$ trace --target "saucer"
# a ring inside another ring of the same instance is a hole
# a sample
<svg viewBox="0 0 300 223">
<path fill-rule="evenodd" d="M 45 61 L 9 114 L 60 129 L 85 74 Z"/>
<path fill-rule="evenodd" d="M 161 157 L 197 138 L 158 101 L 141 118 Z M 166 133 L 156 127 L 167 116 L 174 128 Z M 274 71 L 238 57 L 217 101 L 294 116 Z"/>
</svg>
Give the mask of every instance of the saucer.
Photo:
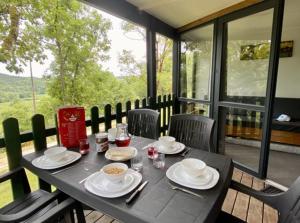
<svg viewBox="0 0 300 223">
<path fill-rule="evenodd" d="M 176 154 L 181 152 L 185 149 L 185 145 L 179 142 L 175 142 L 171 147 L 166 147 L 161 144 L 161 142 L 157 141 L 153 143 L 153 146 L 157 147 L 159 153 L 170 154 L 170 155 L 172 154 Z"/>
<path fill-rule="evenodd" d="M 126 189 L 128 187 L 133 183 L 134 179 L 134 177 L 130 173 L 125 175 L 123 180 L 117 183 L 112 182 L 105 178 L 103 174 L 103 173 L 99 174 L 96 174 L 95 177 L 90 180 L 91 186 L 97 189 L 113 193 L 119 192 Z"/>
<path fill-rule="evenodd" d="M 142 175 L 138 172 L 135 171 L 131 169 L 128 169 L 126 176 L 130 175 L 129 177 L 125 177 L 123 183 L 117 184 L 119 183 L 115 184 L 110 182 L 108 183 L 103 174 L 103 172 L 99 171 L 93 174 L 87 178 L 84 184 L 85 189 L 91 193 L 96 195 L 99 196 L 109 198 L 114 198 L 123 196 L 129 193 L 133 190 L 139 185 L 142 180 Z M 108 186 L 113 188 L 112 190 L 107 188 Z M 121 187 L 118 191 L 117 187 L 119 186 Z M 130 184 L 131 179 L 133 179 L 131 183 Z"/>
<path fill-rule="evenodd" d="M 52 169 L 56 169 L 70 164 L 76 161 L 81 158 L 81 154 L 76 152 L 70 151 L 66 151 L 66 155 L 57 160 L 53 160 L 48 158 L 44 155 L 43 155 L 32 160 L 32 164 L 36 167 L 43 169 L 47 169 L 48 170 Z"/>
<path fill-rule="evenodd" d="M 186 187 L 195 189 L 206 190 L 214 187 L 218 182 L 220 176 L 218 171 L 215 169 L 211 167 L 207 166 L 207 171 L 211 173 L 211 179 L 207 181 L 207 178 L 205 178 L 207 182 L 205 184 L 205 180 L 200 179 L 202 180 L 197 179 L 197 184 L 193 184 L 196 183 L 190 179 L 188 179 L 189 177 L 184 172 L 181 167 L 181 164 L 182 163 L 178 162 L 169 167 L 166 173 L 166 175 L 170 180 L 174 181 L 174 182 Z M 201 180 L 203 184 L 199 184 Z"/>
</svg>

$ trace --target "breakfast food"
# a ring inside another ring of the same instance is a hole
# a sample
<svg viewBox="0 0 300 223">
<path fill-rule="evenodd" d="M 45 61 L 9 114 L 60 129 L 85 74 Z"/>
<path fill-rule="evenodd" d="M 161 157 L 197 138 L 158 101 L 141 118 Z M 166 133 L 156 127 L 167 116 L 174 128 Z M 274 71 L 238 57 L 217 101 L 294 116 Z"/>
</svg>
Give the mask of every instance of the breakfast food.
<svg viewBox="0 0 300 223">
<path fill-rule="evenodd" d="M 113 166 L 112 167 L 108 167 L 104 169 L 104 172 L 107 174 L 111 174 L 115 175 L 120 174 L 125 171 L 124 170 L 124 169 L 119 167 Z"/>
</svg>

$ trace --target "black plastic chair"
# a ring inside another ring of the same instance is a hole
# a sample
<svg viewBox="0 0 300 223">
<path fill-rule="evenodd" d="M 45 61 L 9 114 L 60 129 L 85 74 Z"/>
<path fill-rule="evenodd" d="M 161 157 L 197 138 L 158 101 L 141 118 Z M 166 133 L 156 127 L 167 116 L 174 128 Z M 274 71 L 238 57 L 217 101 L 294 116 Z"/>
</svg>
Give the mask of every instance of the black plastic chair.
<svg viewBox="0 0 300 223">
<path fill-rule="evenodd" d="M 160 118 L 159 112 L 149 109 L 136 109 L 128 111 L 128 129 L 129 133 L 136 136 L 140 136 L 153 139 L 157 139 L 158 138 L 160 134 L 159 123 L 159 116 Z"/>
<path fill-rule="evenodd" d="M 300 176 L 297 179 L 286 192 L 276 193 L 277 194 L 271 193 L 266 193 L 261 191 L 257 191 L 253 189 L 234 181 L 231 182 L 231 188 L 246 194 L 260 200 L 270 206 L 277 210 L 279 214 L 278 219 L 279 217 L 278 223 L 300 223 Z M 224 212 L 221 212 L 218 218 L 217 222 L 228 223 L 245 222 L 240 219 L 229 214 Z"/>
<path fill-rule="evenodd" d="M 40 189 L 36 191 L 32 192 L 31 191 L 25 170 L 21 166 L 20 164 L 22 156 L 21 143 L 18 122 L 16 118 L 8 118 L 3 123 L 4 137 L 6 146 L 6 150 L 8 161 L 10 171 L 0 176 L 0 184 L 11 179 L 12 185 L 14 201 L 0 208 L 0 222 L 52 222 L 65 215 L 66 218 L 73 221 L 73 217 L 68 214 L 76 210 L 78 222 L 85 222 L 83 211 L 80 203 L 71 198 L 66 198 L 67 196 L 58 190 L 52 193 Z"/>
<path fill-rule="evenodd" d="M 203 116 L 197 115 L 184 114 L 175 115 L 171 116 L 170 120 L 169 131 L 168 129 L 169 136 L 172 136 L 176 138 L 176 141 L 183 143 L 187 146 L 204 150 L 209 151 L 214 151 L 212 138 L 213 134 L 213 130 L 215 121 L 212 119 Z"/>
</svg>

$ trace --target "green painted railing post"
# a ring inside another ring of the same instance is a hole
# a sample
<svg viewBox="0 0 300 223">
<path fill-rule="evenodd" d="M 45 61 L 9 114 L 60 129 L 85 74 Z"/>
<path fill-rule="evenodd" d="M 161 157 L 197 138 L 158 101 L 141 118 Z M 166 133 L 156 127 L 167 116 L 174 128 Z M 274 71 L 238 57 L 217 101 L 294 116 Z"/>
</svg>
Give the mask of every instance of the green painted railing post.
<svg viewBox="0 0 300 223">
<path fill-rule="evenodd" d="M 162 105 L 163 109 L 162 113 L 163 125 L 164 131 L 163 133 L 165 136 L 166 132 L 166 131 L 168 127 L 166 119 L 166 113 L 167 115 L 166 111 L 167 103 L 167 98 L 165 94 L 163 97 L 163 101 Z"/>
<path fill-rule="evenodd" d="M 122 123 L 122 104 L 121 103 L 117 103 L 116 106 L 116 123 Z"/>
<path fill-rule="evenodd" d="M 140 103 L 141 102 L 137 99 L 136 101 L 135 99 L 135 103 L 134 106 L 135 104 L 135 109 L 139 109 Z"/>
<path fill-rule="evenodd" d="M 32 126 L 33 139 L 35 151 L 39 151 L 43 150 L 47 148 L 46 132 L 44 116 L 40 114 L 37 114 L 33 116 L 31 120 Z M 40 189 L 42 189 L 51 192 L 51 186 L 43 180 L 39 179 L 39 185 Z"/>
<path fill-rule="evenodd" d="M 60 145 L 60 139 L 59 135 L 58 122 L 57 114 L 55 114 L 54 116 L 56 131 L 56 136 L 57 144 Z"/>
<path fill-rule="evenodd" d="M 147 100 L 148 99 L 144 98 L 142 100 L 142 108 L 146 108 L 147 106 Z"/>
<path fill-rule="evenodd" d="M 99 131 L 99 110 L 97 106 L 93 106 L 95 107 L 92 107 L 90 111 L 91 113 L 91 126 L 92 134 L 98 133 Z"/>
<path fill-rule="evenodd" d="M 109 131 L 107 130 L 111 128 L 111 119 L 112 121 L 111 112 L 111 106 L 112 105 L 109 104 L 105 105 L 104 110 L 105 126 L 105 131 Z"/>
<path fill-rule="evenodd" d="M 128 123 L 128 113 L 131 109 L 131 101 L 127 101 L 126 104 L 126 120 Z"/>
<path fill-rule="evenodd" d="M 22 152 L 20 134 L 18 120 L 14 118 L 9 118 L 5 120 L 4 120 L 2 124 L 3 126 L 4 142 L 5 140 L 7 158 L 8 160 L 8 164 L 9 170 L 12 170 L 18 167 L 20 167 L 20 164 L 22 156 Z M 21 172 L 24 173 L 18 177 L 12 179 L 11 181 L 13 194 L 13 198 L 16 199 L 22 197 L 25 193 L 29 193 L 30 191 L 30 187 L 28 182 L 27 177 L 25 172 Z"/>
</svg>

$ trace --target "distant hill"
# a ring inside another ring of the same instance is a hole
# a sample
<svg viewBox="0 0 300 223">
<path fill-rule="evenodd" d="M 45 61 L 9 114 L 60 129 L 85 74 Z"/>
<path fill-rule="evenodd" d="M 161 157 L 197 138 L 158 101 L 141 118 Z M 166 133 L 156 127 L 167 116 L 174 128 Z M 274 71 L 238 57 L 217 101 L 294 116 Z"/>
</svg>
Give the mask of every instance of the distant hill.
<svg viewBox="0 0 300 223">
<path fill-rule="evenodd" d="M 15 99 L 21 99 L 30 98 L 32 97 L 31 88 L 31 81 L 30 77 L 23 77 L 15 75 L 11 75 L 3 74 L 0 73 L 0 103 L 3 102 L 11 101 Z M 42 78 L 34 78 L 35 90 L 37 95 L 45 94 L 46 88 L 46 81 Z"/>
</svg>

